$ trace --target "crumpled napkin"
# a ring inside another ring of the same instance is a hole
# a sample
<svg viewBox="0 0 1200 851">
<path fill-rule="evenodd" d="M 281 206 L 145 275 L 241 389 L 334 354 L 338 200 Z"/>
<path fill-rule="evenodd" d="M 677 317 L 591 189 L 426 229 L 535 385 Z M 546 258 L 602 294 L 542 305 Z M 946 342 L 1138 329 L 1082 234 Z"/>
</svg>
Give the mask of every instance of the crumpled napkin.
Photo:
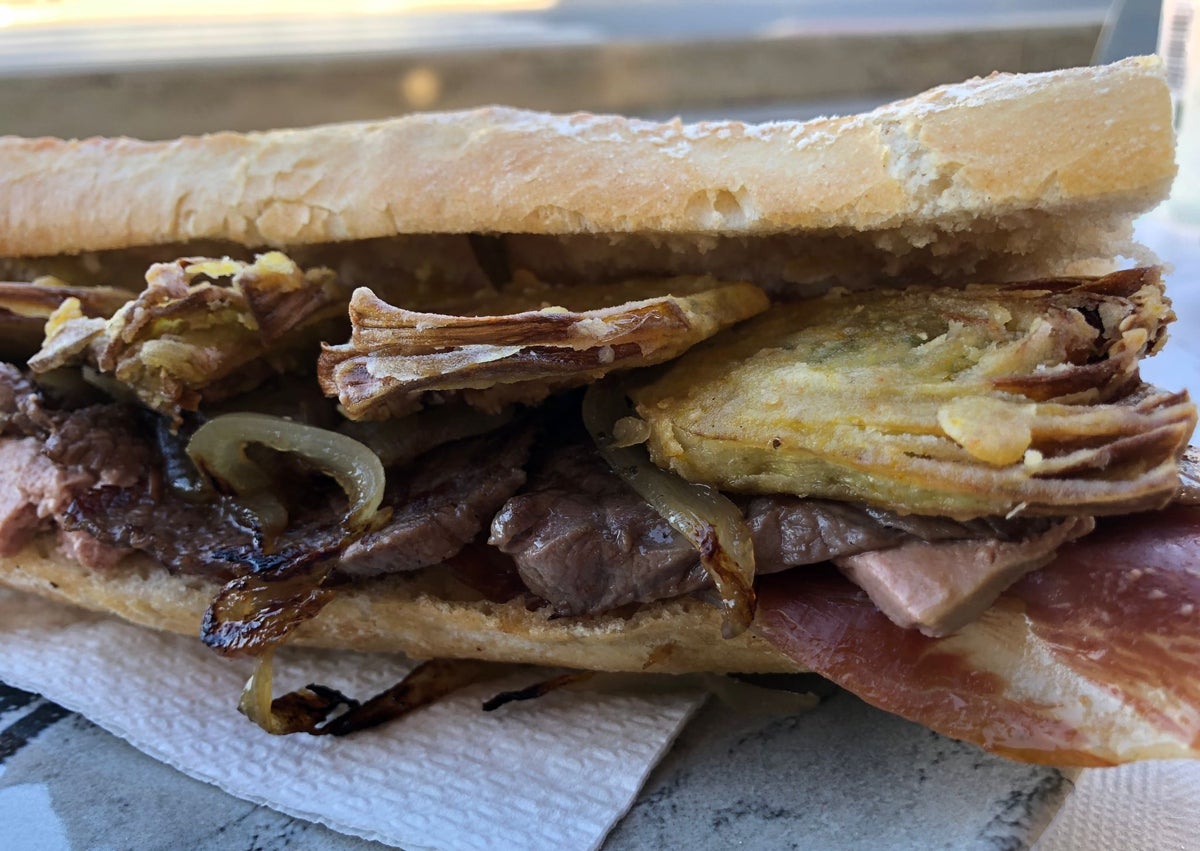
<svg viewBox="0 0 1200 851">
<path fill-rule="evenodd" d="M 630 806 L 648 773 L 704 698 L 700 693 L 626 695 L 591 692 L 558 692 L 486 714 L 479 703 L 502 690 L 526 686 L 545 674 L 531 669 L 469 688 L 383 728 L 346 737 L 268 736 L 235 711 L 238 695 L 251 670 L 249 662 L 220 659 L 196 638 L 159 633 L 15 592 L 0 590 L 0 680 L 36 692 L 81 714 L 159 760 L 241 798 L 348 833 L 408 849 L 595 849 Z M 276 654 L 276 695 L 315 681 L 363 698 L 396 682 L 412 665 L 400 657 L 286 649 Z"/>
<path fill-rule="evenodd" d="M 1161 851 L 1165 849 L 1192 850 L 1200 840 L 1200 761 L 1164 761 L 1131 764 L 1114 768 L 1094 769 L 1083 772 L 1059 813 L 1034 846 L 1034 851 L 1074 851 L 1079 848 L 1100 851 Z"/>
</svg>

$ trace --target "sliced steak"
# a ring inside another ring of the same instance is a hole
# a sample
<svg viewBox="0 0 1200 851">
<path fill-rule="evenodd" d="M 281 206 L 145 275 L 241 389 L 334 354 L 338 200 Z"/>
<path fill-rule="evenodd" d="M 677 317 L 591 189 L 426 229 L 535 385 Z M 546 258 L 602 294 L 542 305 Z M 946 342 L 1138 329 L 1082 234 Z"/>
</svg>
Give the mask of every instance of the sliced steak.
<svg viewBox="0 0 1200 851">
<path fill-rule="evenodd" d="M 155 449 L 148 437 L 148 423 L 137 408 L 111 402 L 68 409 L 56 408 L 45 400 L 40 389 L 23 373 L 10 364 L 0 362 L 0 434 L 16 437 L 31 437 L 40 440 L 42 454 L 56 465 L 77 474 L 87 475 L 95 484 L 127 487 L 148 478 L 154 466 Z"/>
<path fill-rule="evenodd" d="M 744 507 L 744 513 L 754 541 L 757 573 L 766 574 L 778 572 L 795 566 L 819 563 L 840 555 L 894 546 L 909 537 L 905 530 L 881 523 L 860 505 L 782 495 L 752 498 Z"/>
<path fill-rule="evenodd" d="M 359 578 L 416 569 L 443 562 L 480 534 L 493 514 L 525 481 L 524 465 L 532 438 L 530 431 L 508 431 L 443 446 L 404 469 L 390 471 L 383 507 L 393 512 L 385 527 L 350 545 L 340 557 L 337 572 L 345 578 Z M 253 567 L 272 564 L 272 555 L 264 556 L 228 502 L 192 502 L 167 489 L 155 494 L 143 487 L 100 487 L 77 497 L 62 520 L 64 529 L 86 531 L 107 545 L 144 550 L 174 572 L 203 574 L 226 580 Z M 328 549 L 341 537 L 340 520 L 346 503 L 339 493 L 328 490 L 317 503 L 295 510 L 292 523 L 271 552 L 282 557 L 288 553 Z"/>
<path fill-rule="evenodd" d="M 35 469 L 41 465 L 54 466 L 40 455 L 40 442 L 31 438 L 0 438 L 0 478 L 6 485 L 0 492 L 0 557 L 14 554 L 31 541 L 41 528 L 43 521 L 38 515 L 37 505 L 19 485 L 29 476 L 39 476 Z"/>
<path fill-rule="evenodd" d="M 45 440 L 43 453 L 58 466 L 92 477 L 94 486 L 132 487 L 140 482 L 147 482 L 158 467 L 155 448 L 139 419 L 140 412 L 123 405 L 106 404 L 91 406 L 74 411 L 54 413 L 52 430 Z"/>
<path fill-rule="evenodd" d="M 601 612 L 634 602 L 645 602 L 676 596 L 704 587 L 708 581 L 694 548 L 616 475 L 590 446 L 568 446 L 551 453 L 537 471 L 528 491 L 510 499 L 493 520 L 489 542 L 514 558 L 522 579 L 534 593 L 550 602 L 557 614 L 572 615 Z"/>
<path fill-rule="evenodd" d="M 630 603 L 643 603 L 679 596 L 711 585 L 694 548 L 613 472 L 590 445 L 571 445 L 552 452 L 538 468 L 527 490 L 508 501 L 494 519 L 489 542 L 514 558 L 523 581 L 535 594 L 548 600 L 559 615 L 597 614 Z M 998 541 L 1016 540 L 1048 527 L 1049 521 L 988 519 L 960 522 L 944 518 L 905 516 L 866 506 L 782 495 L 743 499 L 741 503 L 754 542 L 758 574 L 766 574 L 864 552 L 886 550 L 909 541 L 983 539 Z"/>
<path fill-rule="evenodd" d="M 39 533 L 61 522 L 73 500 L 101 485 L 131 486 L 149 475 L 153 455 L 131 410 L 115 404 L 99 404 L 68 411 L 48 408 L 38 388 L 12 364 L 0 364 L 0 436 L 0 478 L 8 485 L 0 499 L 0 555 L 12 555 Z M 60 545 L 67 555 L 90 567 L 109 567 L 123 556 L 125 551 L 109 547 L 86 532 L 60 532 Z"/>
<path fill-rule="evenodd" d="M 41 410 L 41 398 L 36 388 L 29 379 L 27 375 L 11 364 L 0 362 L 0 435 L 19 436 L 37 436 L 44 435 L 48 422 Z"/>
<path fill-rule="evenodd" d="M 68 531 L 60 527 L 58 531 L 58 546 L 64 554 L 88 569 L 97 570 L 107 570 L 112 568 L 126 556 L 134 552 L 132 548 L 108 545 L 83 530 Z"/>
<path fill-rule="evenodd" d="M 14 365 L 0 361 L 0 424 L 5 424 L 19 411 L 21 399 L 35 391 L 28 378 Z"/>
<path fill-rule="evenodd" d="M 96 482 L 94 477 L 79 468 L 68 468 L 55 463 L 45 456 L 43 444 L 35 438 L 0 437 L 0 479 L 9 484 L 0 494 L 0 556 L 14 555 L 40 532 L 48 531 L 56 521 L 61 521 L 76 495 L 89 493 Z M 67 556 L 90 568 L 105 569 L 117 563 L 129 550 L 123 548 L 111 547 L 84 531 L 69 532 L 59 528 L 59 546 Z"/>
<path fill-rule="evenodd" d="M 907 541 L 931 541 L 976 539 L 1019 540 L 1049 527 L 1051 521 L 1044 518 L 983 518 L 962 522 L 947 518 L 907 515 L 862 505 L 778 494 L 752 498 L 742 506 L 755 546 L 757 574 L 776 573 L 791 567 L 814 564 L 852 554 L 890 548 Z"/>
<path fill-rule="evenodd" d="M 455 554 L 487 528 L 488 521 L 526 481 L 525 468 L 533 438 L 532 429 L 520 427 L 448 444 L 426 454 L 397 474 L 390 475 L 384 505 L 393 511 L 388 525 L 350 545 L 341 556 L 338 572 L 346 577 L 364 577 L 406 571 L 441 563 Z"/>
<path fill-rule="evenodd" d="M 217 504 L 189 502 L 167 490 L 156 495 L 141 487 L 101 487 L 84 492 L 75 498 L 61 519 L 61 527 L 68 532 L 83 531 L 107 546 L 140 550 L 152 556 L 172 572 L 200 574 L 222 579 L 232 578 L 236 571 L 233 562 L 216 558 L 216 552 L 247 553 L 255 551 L 252 534 Z"/>
<path fill-rule="evenodd" d="M 89 405 L 72 410 L 60 410 L 47 405 L 39 389 L 21 372 L 9 364 L 0 364 L 0 431 L 9 436 L 0 439 L 0 477 L 11 483 L 0 511 L 0 554 L 12 554 L 37 533 L 59 524 L 59 545 L 65 554 L 86 566 L 102 569 L 112 566 L 129 551 L 123 544 L 94 535 L 90 529 L 68 528 L 68 513 L 75 500 L 94 496 L 104 487 L 146 488 L 155 468 L 155 450 L 136 411 L 126 406 L 110 403 Z"/>
</svg>

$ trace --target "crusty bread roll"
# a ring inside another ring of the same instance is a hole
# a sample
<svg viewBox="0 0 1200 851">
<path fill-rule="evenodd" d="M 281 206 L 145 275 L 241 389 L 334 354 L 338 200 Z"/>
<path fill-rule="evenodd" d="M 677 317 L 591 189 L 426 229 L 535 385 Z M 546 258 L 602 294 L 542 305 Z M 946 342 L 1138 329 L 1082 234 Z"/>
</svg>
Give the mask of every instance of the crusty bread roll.
<svg viewBox="0 0 1200 851">
<path fill-rule="evenodd" d="M 1170 101 L 1158 61 L 1141 57 L 1108 66 L 1024 76 L 999 75 L 938 89 L 857 117 L 749 126 L 735 123 L 655 124 L 614 117 L 554 116 L 498 109 L 249 135 L 221 134 L 157 144 L 130 140 L 0 140 L 0 252 L 10 270 L 74 270 L 82 279 L 107 280 L 128 265 L 193 253 L 277 246 L 350 256 L 374 250 L 387 239 L 390 272 L 418 281 L 425 252 L 444 255 L 448 234 L 508 235 L 509 252 L 550 279 L 605 279 L 633 271 L 682 272 L 697 268 L 796 292 L 893 280 L 1025 277 L 1097 269 L 1138 250 L 1129 244 L 1132 218 L 1164 198 L 1174 173 Z M 612 670 L 790 671 L 795 665 L 752 633 L 724 641 L 717 608 L 691 598 L 642 607 L 635 615 L 553 619 L 520 607 L 473 600 L 431 578 L 399 577 L 346 590 L 298 634 L 300 643 L 409 653 L 420 657 L 467 656 Z M 170 575 L 144 558 L 130 557 L 110 571 L 86 571 L 65 559 L 48 536 L 0 563 L 0 581 L 16 588 L 118 615 L 151 627 L 194 634 L 217 585 Z"/>
</svg>

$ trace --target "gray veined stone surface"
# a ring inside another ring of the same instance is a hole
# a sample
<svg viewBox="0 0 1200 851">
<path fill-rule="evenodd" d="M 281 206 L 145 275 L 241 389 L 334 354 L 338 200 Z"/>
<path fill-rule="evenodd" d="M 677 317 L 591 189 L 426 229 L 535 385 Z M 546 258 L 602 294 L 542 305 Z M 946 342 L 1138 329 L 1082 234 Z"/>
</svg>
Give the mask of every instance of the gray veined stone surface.
<svg viewBox="0 0 1200 851">
<path fill-rule="evenodd" d="M 844 692 L 834 690 L 815 711 L 788 717 L 736 711 L 714 700 L 701 711 L 651 777 L 633 809 L 604 844 L 605 851 L 637 851 L 662 848 L 829 849 L 1018 849 L 1027 848 L 1067 795 L 1072 783 L 1056 770 L 1007 762 L 871 708 Z M 339 834 L 237 799 L 164 766 L 79 717 L 31 695 L 0 685 L 0 847 L 8 851 L 107 849 L 222 849 L 359 851 L 383 846 Z"/>
<path fill-rule="evenodd" d="M 380 849 L 384 846 L 340 834 L 235 798 L 210 785 L 192 779 L 149 757 L 74 713 L 63 713 L 49 724 L 50 714 L 28 728 L 43 727 L 5 759 L 0 755 L 0 848 L 10 851 L 104 851 L 122 849 L 152 851 L 172 849 L 280 851 L 284 849 L 329 849 L 333 851 Z M 5 715 L 3 708 L 18 692 L 0 685 L 0 750 L 10 737 L 17 714 Z M 35 697 L 23 718 L 53 705 Z"/>
<path fill-rule="evenodd" d="M 835 691 L 816 711 L 784 718 L 747 715 L 710 702 L 690 723 L 667 758 L 656 769 L 630 813 L 607 840 L 605 851 L 639 851 L 669 847 L 769 849 L 1020 849 L 1028 847 L 1053 816 L 1071 789 L 1071 781 L 1055 769 L 1009 762 L 874 709 L 845 692 Z"/>
</svg>

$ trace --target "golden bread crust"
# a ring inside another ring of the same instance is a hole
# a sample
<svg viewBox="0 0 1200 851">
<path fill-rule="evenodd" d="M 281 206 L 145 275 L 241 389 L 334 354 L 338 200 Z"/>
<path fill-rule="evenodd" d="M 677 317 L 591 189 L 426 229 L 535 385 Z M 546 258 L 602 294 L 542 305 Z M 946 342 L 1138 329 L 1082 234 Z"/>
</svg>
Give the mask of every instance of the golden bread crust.
<svg viewBox="0 0 1200 851">
<path fill-rule="evenodd" d="M 749 633 L 728 641 L 721 637 L 721 614 L 716 607 L 691 598 L 642 607 L 634 615 L 549 619 L 545 612 L 528 612 L 522 604 L 442 599 L 437 581 L 418 576 L 398 577 L 387 581 L 344 588 L 313 621 L 299 629 L 292 644 L 376 652 L 400 652 L 416 658 L 476 658 L 596 670 L 677 673 L 700 671 L 793 672 L 797 667 L 765 641 Z M 92 610 L 110 613 L 143 626 L 198 637 L 201 617 L 220 585 L 195 577 L 172 575 L 148 557 L 135 553 L 110 570 L 90 570 L 59 553 L 52 536 L 43 536 L 12 557 L 0 558 L 0 584 Z"/>
<path fill-rule="evenodd" d="M 659 124 L 611 116 L 558 116 L 501 108 L 410 116 L 389 121 L 248 134 L 220 133 L 165 142 L 0 138 L 0 256 L 42 256 L 200 240 L 224 240 L 251 246 L 311 244 L 420 233 L 628 233 L 760 235 L 813 230 L 868 231 L 928 225 L 954 231 L 1025 210 L 1130 216 L 1158 202 L 1174 176 L 1171 104 L 1158 60 L 1138 57 L 1107 66 L 1028 75 L 995 75 L 937 89 L 863 115 L 806 122 Z"/>
</svg>

